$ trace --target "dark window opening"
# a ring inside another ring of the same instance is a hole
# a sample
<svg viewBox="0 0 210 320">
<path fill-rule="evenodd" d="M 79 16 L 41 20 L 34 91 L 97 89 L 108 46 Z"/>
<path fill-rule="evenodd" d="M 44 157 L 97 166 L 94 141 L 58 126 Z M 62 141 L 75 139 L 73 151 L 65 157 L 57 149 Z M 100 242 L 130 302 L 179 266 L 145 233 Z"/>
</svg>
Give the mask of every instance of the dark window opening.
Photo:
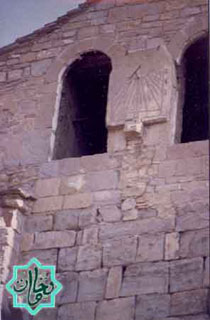
<svg viewBox="0 0 210 320">
<path fill-rule="evenodd" d="M 108 93 L 109 78 L 112 68 L 110 58 L 98 51 L 93 51 L 84 54 L 72 64 L 65 75 L 61 97 L 57 128 L 55 137 L 54 154 L 54 159 L 60 159 L 70 157 L 77 157 L 102 153 L 107 152 L 107 142 L 106 113 L 106 109 Z"/>
<path fill-rule="evenodd" d="M 184 56 L 182 65 L 184 69 L 184 73 L 185 91 L 183 111 L 182 130 L 181 142 L 183 143 L 208 139 L 208 41 L 207 37 L 198 40 L 187 49 Z"/>
</svg>

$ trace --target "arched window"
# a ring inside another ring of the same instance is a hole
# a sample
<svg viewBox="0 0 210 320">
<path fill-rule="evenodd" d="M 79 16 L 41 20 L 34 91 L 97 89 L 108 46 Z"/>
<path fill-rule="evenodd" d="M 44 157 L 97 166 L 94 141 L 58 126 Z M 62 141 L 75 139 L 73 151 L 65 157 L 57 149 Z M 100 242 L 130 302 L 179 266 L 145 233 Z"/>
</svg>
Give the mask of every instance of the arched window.
<svg viewBox="0 0 210 320">
<path fill-rule="evenodd" d="M 184 143 L 194 141 L 204 140 L 208 139 L 208 37 L 203 37 L 198 40 L 191 45 L 186 51 L 183 57 L 182 63 L 184 92 L 183 97 L 182 122 L 181 143 Z"/>
<path fill-rule="evenodd" d="M 109 78 L 112 68 L 111 61 L 109 57 L 103 53 L 98 51 L 92 51 L 83 54 L 76 61 L 71 64 L 66 73 L 64 79 L 59 111 L 57 127 L 56 131 L 53 158 L 58 159 L 103 153 L 107 151 L 107 132 L 105 120 L 106 116 L 106 109 L 108 93 Z"/>
</svg>

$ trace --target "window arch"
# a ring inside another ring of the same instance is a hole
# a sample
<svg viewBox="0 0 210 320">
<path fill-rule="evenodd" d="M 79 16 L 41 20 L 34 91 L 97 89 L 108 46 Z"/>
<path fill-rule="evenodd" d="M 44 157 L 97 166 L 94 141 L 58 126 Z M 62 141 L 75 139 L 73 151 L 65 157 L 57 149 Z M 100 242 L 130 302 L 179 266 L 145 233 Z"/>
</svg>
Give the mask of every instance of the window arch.
<svg viewBox="0 0 210 320">
<path fill-rule="evenodd" d="M 182 127 L 180 135 L 180 139 L 181 143 L 184 143 L 194 141 L 204 140 L 208 139 L 208 40 L 207 36 L 200 38 L 188 47 L 183 56 L 181 66 L 182 78 L 181 80 L 183 88 L 182 99 L 183 100 L 182 107 Z"/>
<path fill-rule="evenodd" d="M 109 79 L 112 68 L 111 59 L 105 54 L 99 51 L 91 51 L 83 54 L 69 66 L 64 76 L 63 85 L 60 102 L 57 126 L 55 136 L 53 159 L 58 159 L 103 153 L 107 151 L 107 146 L 106 111 L 108 92 Z"/>
</svg>

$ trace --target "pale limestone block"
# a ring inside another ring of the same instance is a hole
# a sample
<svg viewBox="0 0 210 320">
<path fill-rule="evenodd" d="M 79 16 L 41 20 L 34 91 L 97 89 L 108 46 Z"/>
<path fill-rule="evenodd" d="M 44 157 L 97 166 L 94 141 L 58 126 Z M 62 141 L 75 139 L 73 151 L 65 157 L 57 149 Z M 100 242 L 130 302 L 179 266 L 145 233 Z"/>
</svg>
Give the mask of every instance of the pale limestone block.
<svg viewBox="0 0 210 320">
<path fill-rule="evenodd" d="M 63 201 L 63 197 L 61 196 L 57 196 L 59 197 L 54 197 L 42 198 L 37 200 L 34 205 L 33 212 L 36 213 L 42 213 L 47 212 L 60 210 L 62 207 Z"/>
<path fill-rule="evenodd" d="M 78 192 L 82 192 L 85 191 L 86 182 L 85 177 L 84 175 L 77 175 L 75 176 L 64 178 L 61 180 L 60 193 L 62 195 L 70 195 Z"/>
<path fill-rule="evenodd" d="M 123 212 L 124 211 L 130 210 L 135 208 L 136 204 L 136 202 L 134 198 L 128 198 L 130 199 L 126 199 L 125 202 L 124 200 L 121 206 Z"/>
<path fill-rule="evenodd" d="M 141 295 L 137 297 L 136 314 L 136 320 L 144 320 L 153 319 L 154 315 L 158 319 L 163 319 L 163 317 L 165 317 L 169 316 L 170 300 L 170 295 L 164 294 L 152 294 L 148 295 Z"/>
<path fill-rule="evenodd" d="M 57 320 L 57 310 L 55 309 L 44 308 L 40 310 L 40 311 L 36 316 L 36 320 L 44 320 L 48 319 L 53 320 Z M 24 320 L 30 320 L 29 318 L 25 318 Z"/>
<path fill-rule="evenodd" d="M 93 198 L 96 203 L 100 205 L 108 205 L 113 204 L 115 205 L 120 203 L 120 192 L 115 190 L 111 191 L 105 190 L 107 191 L 102 191 L 94 192 L 93 194 Z"/>
<path fill-rule="evenodd" d="M 38 197 L 43 197 L 58 196 L 59 194 L 60 179 L 56 178 L 52 179 L 48 179 L 38 180 L 35 187 L 35 195 Z"/>
<path fill-rule="evenodd" d="M 136 257 L 137 243 L 137 237 L 134 237 L 130 238 L 125 238 L 118 240 L 108 241 L 104 243 L 103 254 L 103 265 L 106 266 L 113 266 L 129 264 L 134 262 Z"/>
<path fill-rule="evenodd" d="M 83 231 L 83 238 L 82 243 L 83 245 L 90 244 L 90 245 L 93 244 L 97 244 L 98 242 L 98 237 L 99 229 L 100 228 L 92 226 L 94 227 L 92 227 L 88 228 Z"/>
<path fill-rule="evenodd" d="M 105 190 L 116 189 L 118 185 L 118 172 L 113 170 L 112 171 L 108 170 L 110 171 L 105 171 L 89 173 L 87 175 L 87 184 L 91 191 L 98 191 Z"/>
<path fill-rule="evenodd" d="M 55 214 L 54 223 L 54 229 L 57 230 L 78 230 L 79 218 L 79 212 L 77 211 L 72 210 L 68 210 L 66 211 L 62 211 Z"/>
<path fill-rule="evenodd" d="M 207 313 L 207 300 L 208 290 L 206 289 L 200 289 L 198 290 L 194 290 L 176 293 L 171 296 L 171 300 L 170 315 L 174 316 L 183 315 L 188 315 L 190 309 L 190 313 L 195 315 L 199 313 Z"/>
<path fill-rule="evenodd" d="M 76 232 L 72 231 L 49 231 L 51 232 L 47 232 L 37 233 L 35 237 L 34 249 L 40 249 L 57 248 L 70 247 L 74 246 L 76 238 Z"/>
<path fill-rule="evenodd" d="M 47 265 L 57 265 L 57 261 L 58 249 L 50 249 L 46 250 L 33 250 L 29 252 L 23 252 L 20 259 L 20 264 L 26 264 L 33 258 L 37 258 L 42 264 Z"/>
<path fill-rule="evenodd" d="M 22 76 L 23 70 L 21 69 L 16 69 L 18 70 L 13 70 L 8 72 L 8 80 L 19 80 Z"/>
<path fill-rule="evenodd" d="M 138 210 L 136 209 L 130 209 L 132 210 L 123 211 L 123 221 L 136 220 L 138 217 Z"/>
<path fill-rule="evenodd" d="M 166 234 L 165 239 L 165 260 L 169 260 L 178 259 L 179 257 L 179 242 L 180 240 L 179 233 L 175 232 L 171 233 Z"/>
<path fill-rule="evenodd" d="M 62 272 L 65 271 L 74 271 L 75 269 L 77 257 L 78 249 L 77 247 L 72 247 L 74 248 L 64 248 L 60 249 L 58 257 L 58 270 Z"/>
<path fill-rule="evenodd" d="M 58 320 L 95 320 L 95 314 L 96 302 L 82 302 L 84 303 L 80 303 L 66 304 L 62 306 L 58 309 Z"/>
<path fill-rule="evenodd" d="M 66 209 L 78 209 L 87 208 L 91 206 L 93 202 L 92 194 L 90 193 L 82 193 L 80 194 L 71 195 L 67 196 L 64 196 L 64 203 L 63 208 Z"/>
<path fill-rule="evenodd" d="M 202 287 L 203 279 L 203 258 L 195 258 L 191 259 L 174 261 L 170 262 L 170 292 L 185 291 L 187 290 L 198 289 Z"/>
<path fill-rule="evenodd" d="M 62 286 L 63 284 L 63 288 L 56 296 L 56 302 L 59 304 L 64 304 L 69 303 L 76 302 L 77 297 L 78 285 L 78 274 L 73 272 L 66 272 L 62 273 L 57 273 L 56 275 L 56 279 L 61 282 Z"/>
<path fill-rule="evenodd" d="M 37 216 L 31 216 L 26 218 L 24 228 L 26 232 L 39 232 L 52 230 L 53 224 L 53 219 L 51 215 L 41 215 Z"/>
<path fill-rule="evenodd" d="M 19 210 L 13 210 L 12 214 L 11 227 L 15 230 L 20 234 L 22 233 L 23 229 L 23 217 L 21 213 L 20 214 Z"/>
<path fill-rule="evenodd" d="M 109 205 L 101 207 L 98 209 L 101 215 L 102 215 L 103 221 L 108 222 L 113 222 L 120 221 L 122 216 L 122 214 L 120 210 L 117 206 L 113 205 Z"/>
<path fill-rule="evenodd" d="M 28 233 L 24 233 L 24 234 L 21 240 L 21 251 L 31 251 L 29 250 L 33 249 L 34 241 L 34 234 Z"/>
<path fill-rule="evenodd" d="M 89 209 L 81 210 L 80 214 L 79 215 L 79 228 L 83 229 L 84 228 L 91 225 L 96 223 L 96 218 L 97 212 L 95 208 L 93 209 Z"/>
<path fill-rule="evenodd" d="M 128 298 L 115 299 L 113 300 L 100 302 L 97 307 L 96 314 L 96 320 L 133 320 L 134 318 L 135 299 L 134 297 L 130 297 Z"/>
<path fill-rule="evenodd" d="M 44 74 L 47 70 L 51 63 L 51 59 L 46 59 L 41 61 L 35 62 L 34 61 L 31 65 L 31 72 L 32 76 L 40 76 Z"/>
<path fill-rule="evenodd" d="M 92 271 L 86 272 L 81 272 L 79 278 L 79 286 L 78 301 L 96 301 L 103 300 L 105 293 L 105 289 L 107 277 L 107 269 L 101 269 L 99 270 Z"/>
<path fill-rule="evenodd" d="M 155 293 L 168 293 L 169 273 L 168 263 L 159 262 L 157 263 L 140 263 L 131 265 L 127 267 L 123 281 L 122 286 L 120 293 L 120 296 L 127 296 L 144 294 Z"/>
<path fill-rule="evenodd" d="M 192 257 L 207 256 L 209 255 L 209 229 L 200 229 L 202 230 L 190 231 L 181 233 L 180 240 L 180 257 L 184 257 L 188 258 Z"/>
<path fill-rule="evenodd" d="M 163 260 L 164 252 L 164 234 L 159 234 L 155 235 L 143 235 L 139 237 L 139 243 L 137 253 L 136 261 L 154 261 Z"/>
<path fill-rule="evenodd" d="M 110 269 L 109 272 L 107 281 L 106 292 L 105 298 L 107 299 L 111 299 L 119 297 L 120 287 L 121 289 L 122 277 L 122 268 L 121 266 L 117 266 Z"/>
<path fill-rule="evenodd" d="M 101 259 L 102 251 L 100 246 L 98 245 L 88 245 L 84 246 L 81 246 L 79 249 L 76 266 L 76 270 L 79 271 L 85 270 L 83 271 L 90 270 L 100 268 L 101 264 Z"/>
</svg>

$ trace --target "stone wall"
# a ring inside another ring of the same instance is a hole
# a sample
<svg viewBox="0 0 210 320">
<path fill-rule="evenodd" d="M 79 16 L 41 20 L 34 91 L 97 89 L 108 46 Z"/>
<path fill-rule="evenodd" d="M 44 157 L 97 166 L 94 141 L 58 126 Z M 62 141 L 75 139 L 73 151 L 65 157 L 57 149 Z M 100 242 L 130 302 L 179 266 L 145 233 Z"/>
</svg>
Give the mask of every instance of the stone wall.
<svg viewBox="0 0 210 320">
<path fill-rule="evenodd" d="M 207 32 L 207 1 L 200 0 L 166 1 L 121 1 L 117 0 L 85 5 L 61 18 L 37 32 L 22 39 L 0 51 L 0 190 L 6 191 L 20 188 L 31 195 L 34 191 L 36 200 L 31 211 L 29 207 L 23 217 L 24 226 L 19 237 L 21 252 L 17 258 L 21 264 L 36 256 L 41 262 L 57 265 L 57 277 L 65 285 L 57 300 L 57 309 L 42 310 L 34 320 L 147 320 L 151 319 L 164 320 L 209 320 L 208 291 L 209 283 L 208 148 L 207 141 L 179 144 L 174 144 L 179 88 L 176 77 L 176 64 L 180 64 L 184 50 L 192 41 Z M 113 67 L 110 83 L 107 111 L 108 143 L 108 154 L 46 162 L 52 155 L 64 71 L 83 52 L 93 49 L 103 51 L 112 59 Z M 115 101 L 116 93 L 133 71 L 139 68 L 139 60 L 142 64 L 143 76 L 149 71 L 159 73 L 166 67 L 167 71 L 162 79 L 167 86 L 158 97 L 166 99 L 154 111 L 154 99 L 148 104 L 144 100 L 144 111 L 131 103 L 127 109 L 122 95 Z M 7 228 L 4 217 L 0 221 L 1 243 Z M 0 270 L 7 265 L 1 261 Z M 8 271 L 13 264 L 11 259 Z M 117 113 L 114 107 L 117 101 Z"/>
</svg>

